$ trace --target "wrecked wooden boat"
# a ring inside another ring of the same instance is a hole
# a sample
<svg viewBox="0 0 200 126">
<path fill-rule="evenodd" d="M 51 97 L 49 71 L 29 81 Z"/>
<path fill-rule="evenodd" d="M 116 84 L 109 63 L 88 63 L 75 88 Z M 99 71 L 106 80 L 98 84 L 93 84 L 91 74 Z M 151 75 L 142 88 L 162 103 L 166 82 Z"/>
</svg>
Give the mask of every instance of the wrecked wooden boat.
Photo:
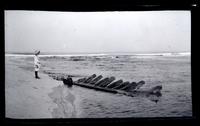
<svg viewBox="0 0 200 126">
<path fill-rule="evenodd" d="M 121 78 L 120 80 L 116 80 L 116 78 L 112 76 L 113 77 L 109 77 L 103 78 L 103 76 L 102 75 L 96 76 L 98 75 L 94 74 L 88 77 L 82 78 L 81 78 L 76 81 L 73 82 L 73 84 L 79 86 L 83 87 L 97 90 L 101 91 L 108 92 L 116 94 L 121 94 L 134 97 L 137 96 L 151 96 L 153 95 L 159 97 L 161 96 L 162 85 L 160 85 L 150 88 L 152 89 L 144 90 L 140 90 L 140 89 L 145 83 L 145 81 L 134 82 L 130 82 L 126 81 L 124 82 Z M 67 79 L 63 78 L 63 83 L 66 85 L 70 84 L 66 81 L 68 78 Z"/>
</svg>

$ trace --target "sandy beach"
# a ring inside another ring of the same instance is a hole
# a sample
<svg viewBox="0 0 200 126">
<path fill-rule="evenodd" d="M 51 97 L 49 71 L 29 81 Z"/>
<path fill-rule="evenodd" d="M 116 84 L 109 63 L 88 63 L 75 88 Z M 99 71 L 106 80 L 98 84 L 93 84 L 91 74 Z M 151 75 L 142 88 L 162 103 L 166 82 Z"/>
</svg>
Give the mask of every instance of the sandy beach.
<svg viewBox="0 0 200 126">
<path fill-rule="evenodd" d="M 21 68 L 19 68 L 19 64 L 15 64 L 15 62 L 10 61 L 9 62 L 7 58 L 6 65 L 5 90 L 6 102 L 5 100 L 6 106 L 6 117 L 9 118 L 15 118 L 20 119 L 29 118 L 33 119 L 42 118 L 53 118 L 76 117 L 76 112 L 75 114 L 73 108 L 74 102 L 74 96 L 68 92 L 63 95 L 63 93 L 65 93 L 58 89 L 63 85 L 61 81 L 58 81 L 54 80 L 47 75 L 40 73 L 40 75 L 41 79 L 35 79 L 34 77 L 34 73 Z M 61 102 L 70 102 L 67 104 L 63 105 L 56 99 L 61 99 L 58 97 L 62 97 L 63 98 L 68 97 L 66 100 Z M 55 89 L 61 92 L 52 93 L 54 89 L 54 87 L 58 87 Z M 70 108 L 70 111 L 66 112 L 66 105 L 69 110 Z"/>
</svg>

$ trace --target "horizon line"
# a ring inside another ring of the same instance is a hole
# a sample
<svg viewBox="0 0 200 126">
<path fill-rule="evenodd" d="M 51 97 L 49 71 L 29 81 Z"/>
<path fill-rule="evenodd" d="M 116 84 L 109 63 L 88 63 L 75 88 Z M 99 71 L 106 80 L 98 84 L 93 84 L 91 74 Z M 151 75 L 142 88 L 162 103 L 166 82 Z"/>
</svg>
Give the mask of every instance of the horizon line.
<svg viewBox="0 0 200 126">
<path fill-rule="evenodd" d="M 42 55 L 75 55 L 73 54 L 78 55 L 84 54 L 95 55 L 112 55 L 110 54 L 119 55 L 123 54 L 126 55 L 131 55 L 129 54 L 135 55 L 133 54 L 137 55 L 141 55 L 139 54 L 143 55 L 148 54 L 146 55 L 151 54 L 149 55 L 153 54 L 152 55 L 156 54 L 154 55 L 167 54 L 174 54 L 178 53 L 176 54 L 186 53 L 191 54 L 191 51 L 181 51 L 179 52 L 107 52 L 99 53 L 95 52 L 93 53 L 85 53 L 87 52 L 81 53 L 77 52 L 73 53 L 75 52 L 68 53 L 62 52 L 61 53 L 57 52 L 43 52 L 39 54 Z M 34 53 L 32 52 L 5 52 L 5 55 L 9 54 L 24 55 L 34 55 Z"/>
<path fill-rule="evenodd" d="M 51 51 L 42 51 L 40 50 L 41 53 L 53 53 L 60 54 L 58 53 L 63 54 L 82 54 L 80 53 L 85 54 L 96 54 L 109 53 L 107 54 L 114 53 L 183 53 L 188 52 L 186 53 L 190 52 L 191 54 L 191 51 L 142 51 L 128 52 L 65 52 Z M 28 51 L 23 51 L 25 52 L 19 51 L 5 51 L 5 55 L 7 53 L 11 53 L 26 54 L 32 54 L 35 52 L 33 51 L 34 52 L 30 51 L 32 52 Z"/>
</svg>

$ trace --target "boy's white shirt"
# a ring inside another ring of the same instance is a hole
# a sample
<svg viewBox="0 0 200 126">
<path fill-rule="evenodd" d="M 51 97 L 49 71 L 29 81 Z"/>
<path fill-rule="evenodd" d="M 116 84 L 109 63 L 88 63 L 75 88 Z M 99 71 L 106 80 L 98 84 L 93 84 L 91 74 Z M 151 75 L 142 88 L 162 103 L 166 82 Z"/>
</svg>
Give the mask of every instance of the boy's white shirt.
<svg viewBox="0 0 200 126">
<path fill-rule="evenodd" d="M 34 57 L 34 61 L 35 71 L 38 71 L 40 66 L 40 64 L 39 57 L 35 55 Z M 36 67 L 37 64 L 38 67 Z"/>
<path fill-rule="evenodd" d="M 34 63 L 35 65 L 39 65 L 40 64 L 39 59 L 39 57 L 35 55 L 34 58 Z"/>
</svg>

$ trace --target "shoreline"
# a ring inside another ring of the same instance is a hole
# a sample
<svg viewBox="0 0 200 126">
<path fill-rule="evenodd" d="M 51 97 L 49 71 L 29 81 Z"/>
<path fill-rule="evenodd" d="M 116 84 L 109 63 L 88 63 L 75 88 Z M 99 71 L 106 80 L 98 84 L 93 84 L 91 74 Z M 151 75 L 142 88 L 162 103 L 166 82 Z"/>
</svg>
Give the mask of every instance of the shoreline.
<svg viewBox="0 0 200 126">
<path fill-rule="evenodd" d="M 6 118 L 21 119 L 29 119 L 52 118 L 57 118 L 76 117 L 77 113 L 68 111 L 67 113 L 65 109 L 71 104 L 75 106 L 74 103 L 75 99 L 72 93 L 70 93 L 67 89 L 62 87 L 63 83 L 60 81 L 55 80 L 46 74 L 42 72 L 38 73 L 41 78 L 42 79 L 35 79 L 34 76 L 34 70 L 33 72 L 20 68 L 12 61 L 6 61 L 5 70 L 6 70 L 5 83 L 5 107 L 6 105 L 5 116 Z M 63 102 L 62 98 L 66 98 L 64 97 L 68 97 L 72 99 L 66 99 Z M 61 92 L 60 94 L 61 88 L 64 93 L 66 94 L 62 96 Z M 62 107 L 61 104 L 65 104 Z"/>
</svg>

